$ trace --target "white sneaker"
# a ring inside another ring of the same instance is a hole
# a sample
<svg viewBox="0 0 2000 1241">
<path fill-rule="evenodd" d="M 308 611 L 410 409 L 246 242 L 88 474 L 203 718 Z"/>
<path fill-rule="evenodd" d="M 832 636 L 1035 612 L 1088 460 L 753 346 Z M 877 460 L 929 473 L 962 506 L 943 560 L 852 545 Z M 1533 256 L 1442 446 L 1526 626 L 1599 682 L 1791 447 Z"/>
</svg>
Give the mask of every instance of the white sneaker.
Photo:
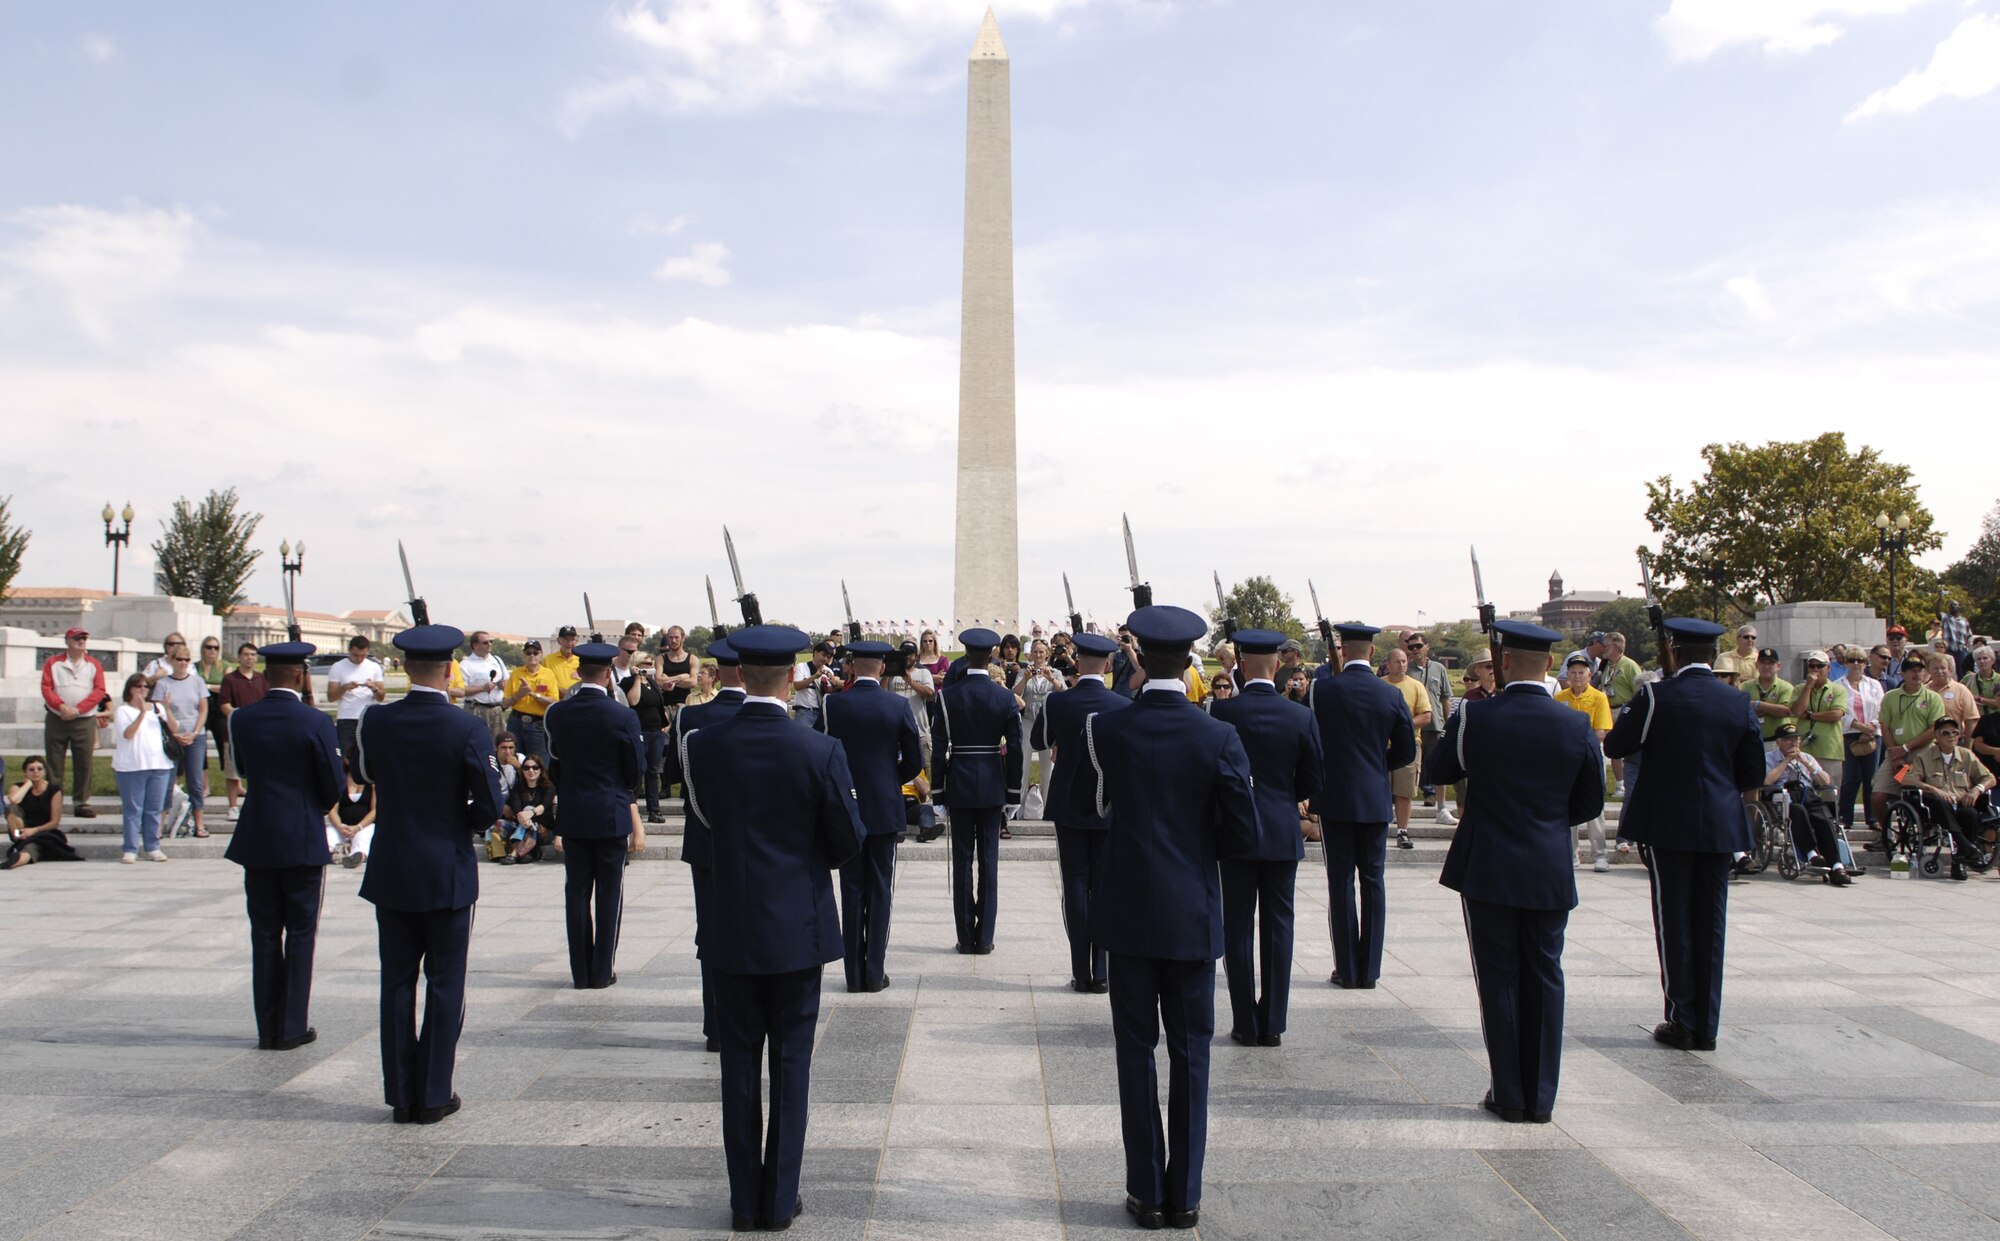
<svg viewBox="0 0 2000 1241">
<path fill-rule="evenodd" d="M 155 862 L 165 862 L 169 860 L 167 855 L 158 848 L 147 853 L 147 860 Z"/>
<path fill-rule="evenodd" d="M 1593 871 L 1600 873 L 1607 873 L 1612 869 L 1610 861 L 1607 857 L 1597 857 L 1593 863 Z"/>
<path fill-rule="evenodd" d="M 138 856 L 134 853 L 126 852 L 121 854 L 120 861 L 121 864 L 135 864 Z"/>
<path fill-rule="evenodd" d="M 1456 826 L 1458 821 L 1448 808 L 1440 806 L 1437 811 L 1435 821 L 1438 825 L 1447 827 Z"/>
</svg>

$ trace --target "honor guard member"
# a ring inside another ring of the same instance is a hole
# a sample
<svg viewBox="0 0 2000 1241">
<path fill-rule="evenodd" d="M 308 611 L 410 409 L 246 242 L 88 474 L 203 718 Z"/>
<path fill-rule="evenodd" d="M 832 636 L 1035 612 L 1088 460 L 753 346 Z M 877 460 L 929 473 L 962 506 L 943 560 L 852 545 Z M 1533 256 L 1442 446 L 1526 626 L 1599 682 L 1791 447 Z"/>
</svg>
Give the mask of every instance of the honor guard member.
<svg viewBox="0 0 2000 1241">
<path fill-rule="evenodd" d="M 1086 717 L 1082 745 L 1091 766 L 1072 783 L 1070 797 L 1080 808 L 1111 817 L 1103 872 L 1091 899 L 1090 936 L 1110 953 L 1109 987 L 1128 1192 L 1126 1207 L 1144 1228 L 1193 1228 L 1197 1223 L 1205 1145 L 1209 1058 L 1214 1029 L 1215 960 L 1224 949 L 1218 858 L 1248 855 L 1256 845 L 1258 823 L 1250 761 L 1235 730 L 1190 703 L 1182 677 L 1193 642 L 1207 631 L 1206 621 L 1186 609 L 1153 605 L 1133 612 L 1127 623 L 1138 640 L 1146 681 L 1130 708 Z M 1167 1130 L 1161 1127 L 1154 1051 L 1164 1024 L 1170 1067 Z"/>
<path fill-rule="evenodd" d="M 799 1181 L 807 1118 L 810 1070 L 823 964 L 843 958 L 843 947 L 829 872 L 859 855 L 865 832 L 857 813 L 854 784 L 841 744 L 791 722 L 788 702 L 794 657 L 810 643 L 805 633 L 784 626 L 754 626 L 728 635 L 742 663 L 747 698 L 731 718 L 696 729 L 685 739 L 685 785 L 691 822 L 697 814 L 707 826 L 710 865 L 696 874 L 707 886 L 700 951 L 713 986 L 721 1050 L 722 1123 L 734 1230 L 787 1227 L 802 1208 Z M 760 1096 L 760 1060 L 767 1042 L 772 1098 L 767 1126 Z"/>
<path fill-rule="evenodd" d="M 1503 620 L 1493 625 L 1501 644 L 1498 695 L 1462 705 L 1426 757 L 1426 780 L 1438 787 L 1466 780 L 1471 799 L 1449 847 L 1439 883 L 1460 893 L 1492 1082 L 1482 1105 L 1508 1122 L 1550 1121 L 1559 1077 L 1565 992 L 1561 961 L 1568 913 L 1576 904 L 1572 826 L 1601 814 L 1604 791 L 1602 760 L 1588 718 L 1553 700 L 1543 682 L 1559 633 L 1537 625 Z"/>
<path fill-rule="evenodd" d="M 575 693 L 548 708 L 545 718 L 551 777 L 561 799 L 556 831 L 563 839 L 567 941 L 574 988 L 605 989 L 616 983 L 615 958 L 622 915 L 622 879 L 633 828 L 633 789 L 644 769 L 643 741 L 636 713 L 608 692 L 618 647 L 605 643 L 586 643 L 576 646 L 578 686 Z"/>
<path fill-rule="evenodd" d="M 1411 715 L 1401 692 L 1376 676 L 1372 663 L 1377 628 L 1357 623 L 1338 624 L 1340 671 L 1313 680 L 1307 701 L 1318 722 L 1324 754 L 1325 780 L 1312 808 L 1320 817 L 1330 892 L 1329 919 L 1336 969 L 1330 981 L 1347 989 L 1373 989 L 1379 977 L 1384 938 L 1386 841 L 1394 812 L 1389 772 L 1412 763 L 1417 753 Z M 1356 906 L 1356 877 L 1359 881 L 1359 913 Z"/>
<path fill-rule="evenodd" d="M 1619 822 L 1618 837 L 1638 844 L 1649 874 L 1665 1003 L 1665 1020 L 1652 1031 L 1656 1041 L 1685 1050 L 1713 1050 L 1717 1036 L 1723 975 L 1727 888 L 1735 853 L 1754 847 L 1741 793 L 1759 786 L 1765 773 L 1761 731 L 1744 709 L 1744 694 L 1718 680 L 1711 669 L 1723 627 L 1691 617 L 1666 620 L 1668 644 L 1662 663 L 1673 670 L 1669 679 L 1643 686 L 1619 714 L 1603 745 L 1607 757 L 1645 759 Z"/>
<path fill-rule="evenodd" d="M 287 642 L 260 647 L 272 693 L 231 715 L 231 735 L 236 772 L 252 780 L 225 857 L 242 866 L 252 943 L 253 1005 L 261 1050 L 289 1050 L 317 1039 L 308 1019 L 315 942 L 323 895 L 324 870 L 330 859 L 324 826 L 327 810 L 346 788 L 334 723 L 300 697 L 312 644 Z"/>
<path fill-rule="evenodd" d="M 939 690 L 932 736 L 936 788 L 949 815 L 951 834 L 950 863 L 958 952 L 986 954 L 993 950 L 996 923 L 999 837 L 1006 809 L 1021 801 L 1024 753 L 1019 706 L 1012 692 L 992 678 L 989 666 L 1000 636 L 990 629 L 972 628 L 958 635 L 965 650 L 964 679 Z M 975 848 L 977 860 L 977 896 L 973 893 Z"/>
<path fill-rule="evenodd" d="M 1221 860 L 1225 968 L 1233 1019 L 1231 1037 L 1240 1044 L 1278 1047 L 1286 1027 L 1294 942 L 1294 904 L 1297 866 L 1305 854 L 1298 806 L 1319 792 L 1324 768 L 1322 745 L 1314 713 L 1277 692 L 1273 678 L 1285 635 L 1269 630 L 1238 630 L 1234 638 L 1245 677 L 1244 689 L 1235 697 L 1214 701 L 1212 715 L 1237 729 L 1255 780 L 1258 832 L 1254 847 L 1245 855 Z"/>
<path fill-rule="evenodd" d="M 1073 991 L 1102 994 L 1108 991 L 1107 953 L 1090 935 L 1090 895 L 1099 882 L 1110 820 L 1092 805 L 1077 805 L 1071 795 L 1079 773 L 1090 771 L 1083 741 L 1084 720 L 1091 715 L 1110 713 L 1130 706 L 1130 699 L 1109 689 L 1106 680 L 1109 664 L 1118 647 L 1114 641 L 1093 633 L 1078 633 L 1073 638 L 1079 675 L 1070 689 L 1050 695 L 1037 721 L 1030 749 L 1048 751 L 1053 771 L 1046 779 L 1049 812 L 1055 824 L 1061 877 L 1064 929 L 1070 945 Z"/>
<path fill-rule="evenodd" d="M 686 769 L 685 740 L 700 728 L 719 723 L 733 715 L 742 705 L 745 699 L 739 658 L 726 637 L 712 640 L 706 654 L 717 662 L 718 694 L 706 703 L 684 705 L 675 722 L 675 749 L 684 773 Z M 701 943 L 706 885 L 705 874 L 711 859 L 708 828 L 693 806 L 686 805 L 683 832 L 682 859 L 690 866 L 693 883 L 697 951 Z M 714 1021 L 712 988 L 709 965 L 697 952 L 702 984 L 703 1029 L 707 1052 L 719 1052 L 720 1045 Z"/>
<path fill-rule="evenodd" d="M 916 777 L 923 768 L 922 742 L 907 702 L 880 686 L 885 658 L 893 648 L 883 642 L 859 641 L 847 645 L 846 668 L 855 678 L 846 690 L 822 697 L 817 723 L 820 731 L 840 742 L 852 775 L 859 816 L 867 835 L 860 853 L 840 869 L 840 901 L 847 991 L 876 993 L 890 986 L 883 967 L 890 926 L 897 846 L 905 825 L 902 786 Z"/>
<path fill-rule="evenodd" d="M 359 895 L 376 906 L 381 974 L 381 1038 L 386 1100 L 397 1123 L 434 1123 L 459 1110 L 460 1099 L 451 1089 L 456 1050 L 463 1023 L 468 947 L 478 889 L 477 862 L 470 835 L 491 825 L 503 812 L 491 733 L 477 716 L 454 708 L 446 689 L 452 656 L 465 639 L 460 629 L 428 624 L 396 634 L 391 642 L 402 652 L 411 687 L 405 698 L 372 708 L 362 719 L 356 733 L 356 768 L 363 782 L 374 786 L 378 829 Z M 426 982 L 421 1032 L 416 1021 L 416 985 L 420 970 Z"/>
</svg>

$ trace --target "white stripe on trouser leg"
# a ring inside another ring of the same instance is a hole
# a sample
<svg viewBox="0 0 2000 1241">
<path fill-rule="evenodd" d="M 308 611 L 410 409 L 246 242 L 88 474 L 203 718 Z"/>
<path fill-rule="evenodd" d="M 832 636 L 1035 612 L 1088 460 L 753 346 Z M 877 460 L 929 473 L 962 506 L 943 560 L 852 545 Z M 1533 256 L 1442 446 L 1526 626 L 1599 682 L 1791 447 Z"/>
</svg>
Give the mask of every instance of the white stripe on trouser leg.
<svg viewBox="0 0 2000 1241">
<path fill-rule="evenodd" d="M 1660 973 L 1667 1020 L 1679 1024 L 1670 985 L 1657 860 L 1651 847 L 1641 843 L 1640 848 L 1643 862 L 1648 873 L 1655 927 L 1656 949 L 1660 964 Z"/>
<path fill-rule="evenodd" d="M 1469 909 L 1466 898 L 1461 894 L 1461 906 L 1462 920 L 1465 928 L 1475 990 L 1475 997 L 1478 1003 L 1482 1044 L 1487 1050 L 1489 1062 L 1489 1086 L 1497 1088 L 1497 1081 L 1493 1078 L 1492 1050 L 1487 1035 L 1482 993 L 1480 987 L 1476 952 L 1473 948 L 1473 932 L 1470 926 Z"/>
</svg>

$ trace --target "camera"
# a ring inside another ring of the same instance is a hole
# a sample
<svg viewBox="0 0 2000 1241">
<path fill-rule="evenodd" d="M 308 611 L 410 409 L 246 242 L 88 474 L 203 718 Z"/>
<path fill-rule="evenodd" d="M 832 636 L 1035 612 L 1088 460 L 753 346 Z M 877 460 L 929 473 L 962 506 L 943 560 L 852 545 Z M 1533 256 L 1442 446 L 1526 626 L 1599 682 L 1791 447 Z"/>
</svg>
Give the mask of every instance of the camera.
<svg viewBox="0 0 2000 1241">
<path fill-rule="evenodd" d="M 907 676 L 910 657 L 908 653 L 899 649 L 889 652 L 884 658 L 884 676 L 890 678 Z"/>
</svg>

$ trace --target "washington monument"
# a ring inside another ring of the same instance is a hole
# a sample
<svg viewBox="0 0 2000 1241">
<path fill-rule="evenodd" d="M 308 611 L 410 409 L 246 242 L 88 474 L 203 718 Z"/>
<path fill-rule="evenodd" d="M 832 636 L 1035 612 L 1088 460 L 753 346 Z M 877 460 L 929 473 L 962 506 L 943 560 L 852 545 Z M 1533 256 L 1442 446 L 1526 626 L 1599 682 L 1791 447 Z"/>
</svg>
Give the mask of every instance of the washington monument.
<svg viewBox="0 0 2000 1241">
<path fill-rule="evenodd" d="M 969 65 L 954 587 L 954 610 L 957 623 L 1018 631 L 1019 597 L 1009 61 L 996 19 L 988 9 L 973 47 Z"/>
</svg>

